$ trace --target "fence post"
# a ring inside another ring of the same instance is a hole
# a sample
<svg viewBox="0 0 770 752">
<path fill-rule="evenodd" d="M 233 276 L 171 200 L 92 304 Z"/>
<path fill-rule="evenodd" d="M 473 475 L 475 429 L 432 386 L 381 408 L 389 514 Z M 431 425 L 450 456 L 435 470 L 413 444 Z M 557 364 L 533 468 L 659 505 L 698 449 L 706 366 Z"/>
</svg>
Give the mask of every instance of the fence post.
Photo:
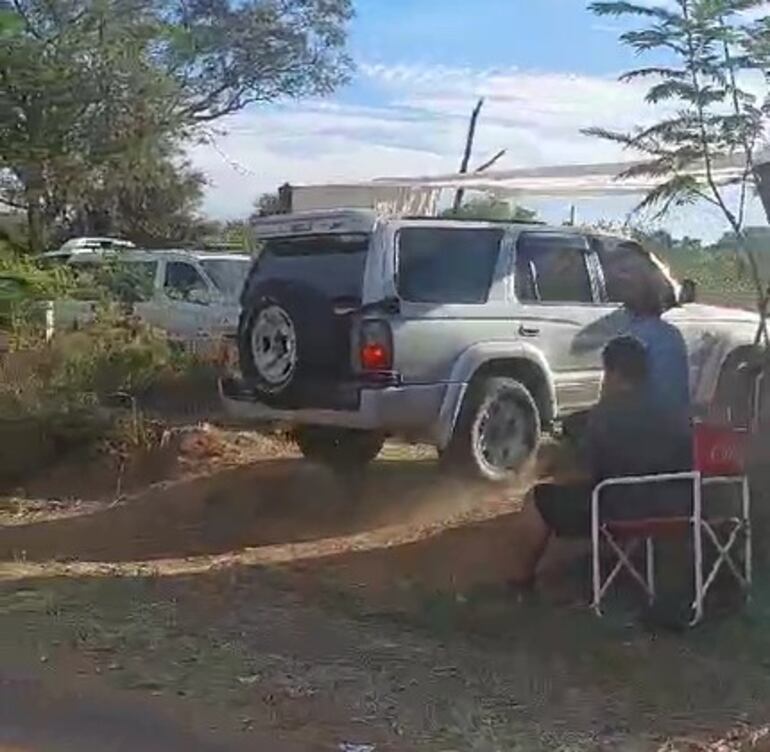
<svg viewBox="0 0 770 752">
<path fill-rule="evenodd" d="M 54 301 L 45 301 L 45 338 L 46 342 L 49 342 L 53 339 L 55 326 L 55 314 Z"/>
<path fill-rule="evenodd" d="M 757 189 L 767 216 L 769 224 L 770 222 L 770 149 L 763 152 L 757 160 L 754 170 L 757 183 Z"/>
</svg>

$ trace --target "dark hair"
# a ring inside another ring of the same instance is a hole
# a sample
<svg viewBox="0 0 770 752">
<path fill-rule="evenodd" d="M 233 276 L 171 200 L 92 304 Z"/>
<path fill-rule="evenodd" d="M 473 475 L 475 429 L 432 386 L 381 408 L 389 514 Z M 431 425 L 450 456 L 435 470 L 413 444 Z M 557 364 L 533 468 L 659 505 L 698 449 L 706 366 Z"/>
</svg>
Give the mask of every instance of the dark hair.
<svg viewBox="0 0 770 752">
<path fill-rule="evenodd" d="M 627 296 L 626 305 L 635 315 L 658 317 L 662 315 L 665 310 L 665 307 L 661 292 L 653 282 L 646 278 L 642 278 L 635 284 L 632 292 Z"/>
<path fill-rule="evenodd" d="M 602 354 L 604 369 L 618 374 L 627 381 L 635 385 L 641 385 L 648 377 L 648 363 L 647 350 L 644 344 L 637 338 L 629 335 L 613 338 L 605 347 Z"/>
</svg>

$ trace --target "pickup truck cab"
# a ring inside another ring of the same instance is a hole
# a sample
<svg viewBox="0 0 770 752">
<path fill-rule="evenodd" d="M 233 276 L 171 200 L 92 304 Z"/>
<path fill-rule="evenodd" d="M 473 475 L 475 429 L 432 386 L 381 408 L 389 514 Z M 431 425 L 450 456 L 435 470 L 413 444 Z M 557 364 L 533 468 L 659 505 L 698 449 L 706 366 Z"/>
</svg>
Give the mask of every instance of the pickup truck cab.
<svg viewBox="0 0 770 752">
<path fill-rule="evenodd" d="M 240 309 L 239 296 L 253 259 L 247 254 L 181 250 L 165 250 L 113 249 L 106 251 L 91 249 L 66 252 L 60 251 L 44 255 L 44 260 L 66 264 L 77 272 L 93 272 L 107 263 L 123 265 L 130 271 L 131 289 L 128 293 L 134 311 L 143 321 L 168 333 L 171 338 L 186 341 L 215 338 L 236 332 Z M 92 304 L 88 302 L 63 300 L 55 302 L 55 326 L 65 328 L 76 321 L 83 322 L 92 315 Z"/>
</svg>

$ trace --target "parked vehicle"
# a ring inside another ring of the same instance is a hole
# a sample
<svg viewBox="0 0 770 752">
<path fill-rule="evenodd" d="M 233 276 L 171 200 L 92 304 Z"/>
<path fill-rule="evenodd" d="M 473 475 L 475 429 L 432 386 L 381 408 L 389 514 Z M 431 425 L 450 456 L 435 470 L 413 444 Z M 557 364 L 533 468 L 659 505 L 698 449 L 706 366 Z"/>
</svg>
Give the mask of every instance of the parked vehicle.
<svg viewBox="0 0 770 752">
<path fill-rule="evenodd" d="M 130 241 L 117 238 L 101 237 L 77 237 L 66 241 L 58 250 L 50 251 L 42 255 L 44 259 L 58 260 L 65 261 L 74 255 L 82 253 L 118 251 L 122 251 L 136 248 L 135 244 Z"/>
<path fill-rule="evenodd" d="M 137 299 L 129 300 L 138 316 L 151 325 L 164 330 L 172 337 L 186 341 L 217 337 L 235 333 L 239 314 L 239 296 L 245 279 L 251 266 L 251 257 L 245 254 L 232 254 L 179 250 L 146 251 L 129 249 L 114 253 L 99 251 L 80 252 L 69 255 L 61 261 L 76 270 L 92 270 L 111 261 L 133 270 L 131 295 Z M 93 305 L 74 301 L 57 301 L 55 318 L 58 326 L 66 327 L 89 316 Z"/>
<path fill-rule="evenodd" d="M 280 421 L 294 426 L 300 448 L 307 457 L 340 466 L 360 465 L 374 458 L 388 436 L 432 443 L 453 467 L 463 467 L 488 480 L 503 481 L 515 473 L 536 448 L 541 434 L 566 415 L 595 403 L 600 387 L 602 346 L 629 324 L 621 303 L 629 269 L 652 280 L 671 307 L 665 317 L 682 331 L 689 348 L 695 401 L 702 406 L 726 397 L 725 386 L 752 348 L 758 317 L 747 312 L 680 301 L 680 288 L 657 259 L 630 240 L 575 229 L 542 225 L 416 218 L 376 218 L 372 212 L 351 210 L 289 215 L 260 219 L 255 228 L 264 245 L 244 288 L 239 329 L 240 377 L 222 381 L 224 404 L 232 415 L 246 421 Z"/>
</svg>

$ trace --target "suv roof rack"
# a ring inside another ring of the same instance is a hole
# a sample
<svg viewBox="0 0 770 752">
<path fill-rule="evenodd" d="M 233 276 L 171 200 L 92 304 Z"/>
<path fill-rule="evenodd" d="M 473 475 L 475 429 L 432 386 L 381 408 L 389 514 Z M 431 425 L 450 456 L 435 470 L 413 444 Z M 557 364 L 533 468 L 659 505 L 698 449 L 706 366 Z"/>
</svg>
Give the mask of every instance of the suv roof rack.
<svg viewBox="0 0 770 752">
<path fill-rule="evenodd" d="M 531 219 L 532 220 L 516 219 L 492 219 L 468 217 L 436 216 L 420 215 L 404 215 L 402 219 L 413 221 L 418 221 L 422 220 L 429 221 L 443 220 L 457 222 L 483 222 L 503 225 L 514 224 L 542 226 L 548 224 L 544 221 Z"/>
</svg>

